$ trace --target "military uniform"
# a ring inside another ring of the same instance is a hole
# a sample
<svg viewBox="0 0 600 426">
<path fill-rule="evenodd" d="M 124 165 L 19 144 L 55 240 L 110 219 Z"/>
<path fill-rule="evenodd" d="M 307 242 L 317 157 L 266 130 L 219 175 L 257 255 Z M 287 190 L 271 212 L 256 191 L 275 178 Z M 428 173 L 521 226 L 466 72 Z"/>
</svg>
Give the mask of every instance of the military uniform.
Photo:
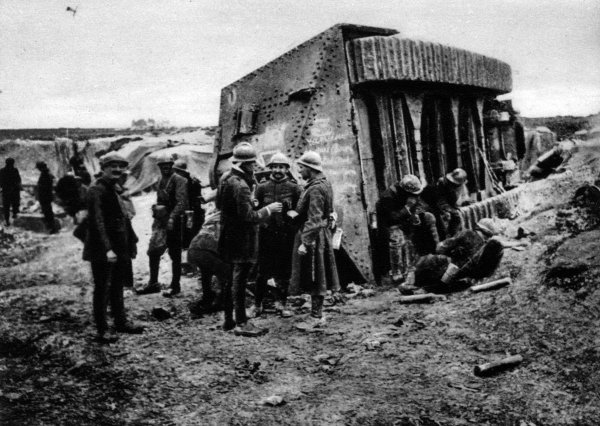
<svg viewBox="0 0 600 426">
<path fill-rule="evenodd" d="M 330 215 L 333 211 L 333 190 L 330 183 L 321 172 L 308 181 L 301 195 L 296 209 L 300 228 L 295 238 L 292 262 L 292 275 L 290 289 L 290 294 L 310 293 L 313 301 L 312 316 L 318 318 L 322 316 L 322 309 L 324 297 L 328 290 L 339 291 L 340 286 L 332 241 L 331 231 L 328 227 Z M 298 248 L 302 243 L 309 251 L 304 255 L 298 254 Z"/>
<path fill-rule="evenodd" d="M 300 186 L 286 177 L 280 180 L 276 180 L 271 175 L 269 179 L 259 184 L 255 192 L 255 197 L 258 202 L 259 207 L 263 207 L 273 202 L 281 202 L 284 206 L 281 213 L 274 213 L 265 224 L 259 228 L 259 239 L 258 272 L 256 283 L 255 302 L 256 306 L 261 306 L 265 293 L 268 278 L 274 278 L 280 291 L 280 301 L 285 304 L 290 280 L 292 255 L 296 228 L 286 214 L 290 210 L 295 210 L 300 196 L 301 190 Z"/>
<path fill-rule="evenodd" d="M 232 264 L 232 278 L 224 290 L 224 297 L 226 323 L 233 323 L 233 310 L 235 305 L 235 321 L 238 325 L 247 323 L 245 307 L 245 289 L 248 276 L 253 265 L 257 261 L 258 245 L 258 223 L 266 219 L 269 215 L 269 211 L 266 207 L 255 211 L 251 193 L 254 182 L 253 176 L 243 172 L 240 168 L 234 166 L 229 174 L 224 175 L 220 182 L 217 206 L 221 211 L 221 229 L 218 244 L 218 251 L 220 256 L 224 261 Z"/>
<path fill-rule="evenodd" d="M 439 235 L 442 240 L 453 236 L 462 230 L 462 221 L 458 204 L 459 197 L 462 188 L 453 184 L 445 177 L 441 177 L 435 185 L 426 187 L 423 193 L 423 198 L 427 204 L 432 209 L 437 221 Z"/>
<path fill-rule="evenodd" d="M 2 192 L 3 213 L 7 227 L 10 223 L 10 214 L 12 208 L 13 219 L 16 218 L 19 211 L 20 203 L 21 179 L 18 169 L 14 165 L 14 159 L 10 158 L 6 158 L 6 166 L 0 170 L 0 188 Z"/>
<path fill-rule="evenodd" d="M 166 248 L 171 259 L 172 263 L 172 273 L 171 288 L 179 292 L 180 286 L 182 251 L 182 240 L 181 219 L 187 204 L 187 184 L 186 179 L 174 172 L 167 178 L 161 177 L 158 184 L 157 193 L 157 206 L 163 206 L 166 208 L 167 222 L 172 223 L 172 229 L 166 229 Z M 160 260 L 162 253 L 158 251 L 149 251 L 150 269 L 150 286 L 157 285 Z M 153 228 L 164 226 L 162 221 L 155 217 L 155 221 Z"/>
<path fill-rule="evenodd" d="M 380 267 L 379 273 L 390 270 L 393 279 L 399 280 L 402 276 L 406 277 L 409 272 L 413 271 L 417 256 L 433 253 L 439 241 L 439 237 L 436 225 L 436 220 L 433 214 L 427 211 L 428 207 L 420 198 L 421 184 L 417 177 L 412 175 L 406 175 L 402 181 L 383 192 L 376 205 L 378 229 L 378 247 Z M 416 204 L 408 209 L 407 201 L 410 197 L 418 198 Z M 411 182 L 414 186 L 411 192 L 406 191 L 403 186 Z M 389 259 L 389 263 L 385 262 Z"/>
<path fill-rule="evenodd" d="M 46 163 L 38 163 L 37 167 L 40 171 L 40 174 L 37 185 L 37 198 L 39 202 L 47 229 L 52 233 L 56 232 L 54 215 L 52 207 L 53 195 L 53 185 L 54 177 L 50 172 L 45 164 Z"/>
<path fill-rule="evenodd" d="M 111 305 L 111 310 L 117 329 L 126 327 L 126 317 L 123 298 L 123 288 L 126 277 L 130 275 L 131 261 L 137 255 L 136 244 L 138 240 L 129 220 L 121 208 L 115 188 L 115 183 L 101 177 L 89 188 L 88 197 L 88 229 L 85 239 L 84 246 L 83 259 L 91 262 L 92 273 L 94 281 L 93 308 L 95 320 L 99 335 L 107 331 L 106 311 L 109 300 Z M 117 256 L 116 263 L 109 263 L 107 259 L 107 253 L 111 249 Z"/>
</svg>

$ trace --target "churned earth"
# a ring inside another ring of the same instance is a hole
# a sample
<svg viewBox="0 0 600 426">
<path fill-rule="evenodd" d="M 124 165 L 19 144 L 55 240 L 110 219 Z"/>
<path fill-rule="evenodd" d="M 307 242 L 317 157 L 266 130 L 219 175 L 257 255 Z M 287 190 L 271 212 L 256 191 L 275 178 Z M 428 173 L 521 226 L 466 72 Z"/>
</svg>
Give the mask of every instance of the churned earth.
<svg viewBox="0 0 600 426">
<path fill-rule="evenodd" d="M 17 233 L 15 239 L 30 242 L 4 254 L 0 270 L 0 423 L 10 425 L 214 425 L 323 424 L 364 425 L 594 425 L 600 417 L 600 230 L 581 228 L 576 235 L 554 226 L 575 188 L 598 177 L 597 147 L 581 147 L 566 173 L 535 184 L 535 195 L 523 199 L 521 216 L 505 224 L 505 235 L 515 237 L 519 226 L 529 232 L 530 245 L 523 251 L 507 250 L 497 277 L 511 276 L 513 285 L 486 293 L 461 292 L 425 305 L 400 305 L 400 293 L 395 288 L 376 288 L 349 299 L 346 305 L 327 307 L 327 327 L 323 332 L 305 333 L 292 326 L 306 315 L 299 306 L 295 318 L 281 319 L 272 314 L 256 321 L 270 332 L 259 338 L 238 337 L 221 330 L 221 313 L 193 319 L 186 306 L 201 296 L 196 276 L 183 278 L 183 295 L 170 301 L 157 294 L 138 297 L 127 289 L 125 302 L 130 316 L 148 327 L 144 335 L 123 335 L 116 344 L 102 346 L 94 342 L 89 265 L 80 260 L 82 247 L 68 229 L 50 237 Z M 138 213 L 133 224 L 140 237 L 139 255 L 134 264 L 137 286 L 148 280 L 147 258 L 144 253 L 149 238 L 151 194 L 135 199 Z M 522 364 L 484 379 L 473 375 L 474 366 L 518 354 L 524 358 Z M 159 322 L 150 313 L 159 306 L 173 315 Z M 166 260 L 161 270 L 162 282 L 168 283 L 169 272 Z"/>
</svg>

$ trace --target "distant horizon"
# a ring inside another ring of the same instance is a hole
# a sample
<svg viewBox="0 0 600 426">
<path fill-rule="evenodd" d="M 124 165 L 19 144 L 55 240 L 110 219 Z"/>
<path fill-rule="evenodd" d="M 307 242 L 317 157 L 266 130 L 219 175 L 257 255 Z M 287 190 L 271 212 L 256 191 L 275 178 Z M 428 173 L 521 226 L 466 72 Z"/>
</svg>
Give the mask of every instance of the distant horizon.
<svg viewBox="0 0 600 426">
<path fill-rule="evenodd" d="M 116 129 L 121 130 L 134 128 L 130 126 L 58 126 L 56 127 L 11 127 L 13 128 L 0 127 L 0 131 L 6 130 L 49 130 L 72 129 Z M 598 112 L 586 115 L 563 115 L 531 116 L 527 116 L 519 115 L 520 118 L 531 119 L 539 119 L 564 118 L 586 118 L 596 116 L 600 116 L 600 109 Z M 218 127 L 218 123 L 211 125 L 202 124 L 190 125 L 172 125 L 168 127 L 161 127 L 157 129 L 165 129 L 174 128 L 178 129 L 185 128 L 203 128 Z M 144 128 L 139 130 L 145 130 Z"/>
</svg>

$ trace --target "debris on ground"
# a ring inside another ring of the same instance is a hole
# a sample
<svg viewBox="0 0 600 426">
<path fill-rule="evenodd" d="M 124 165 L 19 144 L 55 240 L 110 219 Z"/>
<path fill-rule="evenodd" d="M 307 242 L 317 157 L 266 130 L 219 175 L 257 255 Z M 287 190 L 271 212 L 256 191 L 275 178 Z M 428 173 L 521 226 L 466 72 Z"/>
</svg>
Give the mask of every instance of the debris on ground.
<svg viewBox="0 0 600 426">
<path fill-rule="evenodd" d="M 474 368 L 474 374 L 479 377 L 488 377 L 499 373 L 505 371 L 518 365 L 523 361 L 523 357 L 520 355 L 513 355 L 494 362 L 479 365 Z"/>
<path fill-rule="evenodd" d="M 162 307 L 154 307 L 151 312 L 152 317 L 153 317 L 159 321 L 163 321 L 168 319 L 172 317 L 173 316 L 171 311 L 166 309 Z"/>
<path fill-rule="evenodd" d="M 470 291 L 474 293 L 485 291 L 495 290 L 501 288 L 512 285 L 512 281 L 510 277 L 505 277 L 500 279 L 476 285 L 470 287 Z"/>
<path fill-rule="evenodd" d="M 280 396 L 276 395 L 272 395 L 270 396 L 265 398 L 259 403 L 262 405 L 274 407 L 279 406 L 286 404 L 286 401 Z"/>
</svg>

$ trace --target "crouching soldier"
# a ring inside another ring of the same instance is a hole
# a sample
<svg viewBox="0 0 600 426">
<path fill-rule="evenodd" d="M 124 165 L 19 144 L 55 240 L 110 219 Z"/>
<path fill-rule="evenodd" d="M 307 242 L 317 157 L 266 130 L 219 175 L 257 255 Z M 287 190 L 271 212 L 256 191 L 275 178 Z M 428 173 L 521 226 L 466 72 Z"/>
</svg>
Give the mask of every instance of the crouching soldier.
<svg viewBox="0 0 600 426">
<path fill-rule="evenodd" d="M 424 256 L 417 263 L 415 277 L 415 285 L 424 288 L 429 292 L 444 293 L 464 289 L 472 284 L 473 280 L 479 280 L 490 276 L 495 272 L 501 261 L 505 246 L 510 247 L 511 243 L 504 243 L 496 237 L 499 232 L 492 219 L 486 218 L 480 220 L 477 224 L 476 230 L 466 230 L 461 232 L 454 237 L 446 240 L 439 244 L 437 248 L 437 254 Z"/>
<path fill-rule="evenodd" d="M 321 157 L 316 151 L 306 151 L 297 162 L 299 173 L 306 183 L 294 213 L 288 211 L 288 216 L 297 216 L 300 229 L 295 238 L 292 265 L 291 294 L 299 294 L 305 292 L 311 294 L 311 318 L 307 321 L 297 324 L 296 327 L 304 331 L 324 326 L 323 309 L 324 299 L 328 290 L 334 291 L 334 298 L 339 299 L 340 285 L 332 242 L 332 236 L 329 227 L 330 216 L 333 212 L 333 188 L 323 173 Z"/>
<path fill-rule="evenodd" d="M 218 209 L 207 215 L 202 227 L 196 236 L 192 240 L 187 255 L 187 262 L 197 267 L 200 271 L 200 277 L 203 295 L 201 300 L 193 303 L 190 309 L 194 315 L 200 315 L 216 311 L 222 308 L 222 294 L 224 289 L 231 285 L 229 282 L 231 274 L 231 265 L 223 260 L 218 253 L 218 244 L 220 232 L 220 222 L 221 214 Z M 214 275 L 217 279 L 219 290 L 218 295 L 214 290 L 212 286 L 212 279 Z"/>
<path fill-rule="evenodd" d="M 295 209 L 301 192 L 300 186 L 288 177 L 290 163 L 287 157 L 281 153 L 275 153 L 267 165 L 271 171 L 269 179 L 259 184 L 255 192 L 255 196 L 259 207 L 263 207 L 273 202 L 281 202 L 283 206 L 283 212 L 272 214 L 267 222 L 259 227 L 259 235 L 258 274 L 256 280 L 255 303 L 250 314 L 257 316 L 261 314 L 263 309 L 263 301 L 266 291 L 268 278 L 274 278 L 278 291 L 275 307 L 278 313 L 283 317 L 289 317 L 293 314 L 285 308 L 291 272 L 291 264 L 295 232 L 296 228 L 293 224 L 291 219 L 286 215 L 287 211 Z"/>
<path fill-rule="evenodd" d="M 131 259 L 137 255 L 136 244 L 138 240 L 134 232 L 129 219 L 122 209 L 115 186 L 128 163 L 124 158 L 114 152 L 101 157 L 102 176 L 88 189 L 88 228 L 84 244 L 83 259 L 91 262 L 92 271 L 94 282 L 93 307 L 99 342 L 108 343 L 115 341 L 117 337 L 108 331 L 106 318 L 107 304 L 110 303 L 116 331 L 135 334 L 143 332 L 143 327 L 135 325 L 127 321 L 124 305 L 123 294 L 124 279 L 131 274 Z"/>
<path fill-rule="evenodd" d="M 395 284 L 405 280 L 411 285 L 414 280 L 414 269 L 417 257 L 434 252 L 439 240 L 435 216 L 431 213 L 426 211 L 427 206 L 422 202 L 419 196 L 423 190 L 422 185 L 418 177 L 413 175 L 405 175 L 402 180 L 383 192 L 376 205 L 380 247 L 383 253 L 389 253 L 389 266 L 391 278 Z"/>
</svg>

